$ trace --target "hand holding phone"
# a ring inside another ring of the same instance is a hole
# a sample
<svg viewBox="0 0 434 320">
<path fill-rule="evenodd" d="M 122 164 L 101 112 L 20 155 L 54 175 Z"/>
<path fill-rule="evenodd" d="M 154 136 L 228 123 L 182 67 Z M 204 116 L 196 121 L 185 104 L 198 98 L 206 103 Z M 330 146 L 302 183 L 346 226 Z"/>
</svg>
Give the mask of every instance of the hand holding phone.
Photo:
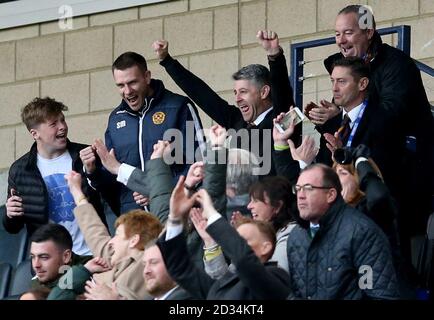
<svg viewBox="0 0 434 320">
<path fill-rule="evenodd" d="M 11 189 L 10 191 L 11 197 L 9 197 L 6 203 L 6 213 L 7 217 L 12 218 L 24 215 L 24 211 L 21 197 L 19 196 L 19 192 L 12 188 Z"/>
</svg>

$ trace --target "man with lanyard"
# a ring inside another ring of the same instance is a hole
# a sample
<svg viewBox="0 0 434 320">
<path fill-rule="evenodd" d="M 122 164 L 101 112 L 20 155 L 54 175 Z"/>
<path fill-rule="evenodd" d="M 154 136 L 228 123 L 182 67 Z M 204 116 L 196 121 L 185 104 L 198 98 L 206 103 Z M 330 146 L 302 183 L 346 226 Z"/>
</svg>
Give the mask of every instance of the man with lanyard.
<svg viewBox="0 0 434 320">
<path fill-rule="evenodd" d="M 342 108 L 342 113 L 326 122 L 326 132 L 324 136 L 327 142 L 326 146 L 332 154 L 337 148 L 346 147 L 355 147 L 363 143 L 370 147 L 374 161 L 378 164 L 388 186 L 393 184 L 402 185 L 398 173 L 399 167 L 396 160 L 405 152 L 405 140 L 394 134 L 396 131 L 395 122 L 389 121 L 386 113 L 381 109 L 377 108 L 375 97 L 368 96 L 367 91 L 369 83 L 369 69 L 359 57 L 348 57 L 335 61 L 332 67 L 331 78 L 334 102 Z"/>
</svg>

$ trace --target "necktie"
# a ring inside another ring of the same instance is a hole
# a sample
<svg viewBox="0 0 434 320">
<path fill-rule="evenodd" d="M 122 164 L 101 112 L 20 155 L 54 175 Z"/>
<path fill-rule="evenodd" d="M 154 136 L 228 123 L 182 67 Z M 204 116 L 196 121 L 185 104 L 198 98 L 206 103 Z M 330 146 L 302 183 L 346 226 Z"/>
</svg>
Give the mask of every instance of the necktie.
<svg viewBox="0 0 434 320">
<path fill-rule="evenodd" d="M 347 113 L 344 117 L 340 127 L 338 130 L 339 137 L 342 143 L 344 144 L 346 143 L 351 131 L 350 125 L 351 121 Z"/>
<path fill-rule="evenodd" d="M 257 127 L 254 122 L 249 123 L 247 125 L 247 129 L 252 129 L 257 128 Z"/>
<path fill-rule="evenodd" d="M 314 238 L 315 235 L 319 229 L 319 225 L 315 225 L 317 226 L 311 226 L 310 229 L 310 233 L 312 238 Z"/>
</svg>

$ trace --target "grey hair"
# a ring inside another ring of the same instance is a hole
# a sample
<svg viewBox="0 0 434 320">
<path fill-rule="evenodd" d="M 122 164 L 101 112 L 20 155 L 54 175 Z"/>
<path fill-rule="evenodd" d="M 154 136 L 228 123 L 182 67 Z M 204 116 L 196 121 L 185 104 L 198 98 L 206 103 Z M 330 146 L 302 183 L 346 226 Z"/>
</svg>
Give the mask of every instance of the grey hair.
<svg viewBox="0 0 434 320">
<path fill-rule="evenodd" d="M 239 195 L 244 194 L 248 194 L 250 186 L 254 183 L 258 181 L 258 176 L 254 174 L 255 170 L 259 167 L 259 162 L 255 155 L 248 151 L 243 149 L 231 148 L 228 152 L 228 161 L 226 177 L 226 187 L 234 189 L 235 194 Z"/>
</svg>

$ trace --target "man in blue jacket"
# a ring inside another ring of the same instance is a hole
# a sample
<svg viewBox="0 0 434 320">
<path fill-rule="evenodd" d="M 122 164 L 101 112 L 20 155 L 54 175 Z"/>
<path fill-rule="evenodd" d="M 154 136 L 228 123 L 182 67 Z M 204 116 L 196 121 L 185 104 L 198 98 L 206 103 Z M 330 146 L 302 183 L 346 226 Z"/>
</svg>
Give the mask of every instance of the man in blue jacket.
<svg viewBox="0 0 434 320">
<path fill-rule="evenodd" d="M 99 169 L 95 164 L 96 156 L 94 147 L 90 147 L 83 150 L 80 155 L 85 166 L 86 174 L 90 181 L 92 186 L 102 193 L 103 197 L 107 199 L 112 209 L 117 215 L 147 204 L 147 195 L 133 195 L 133 192 L 119 182 L 127 180 L 135 166 L 145 171 L 145 165 L 153 151 L 153 145 L 159 140 L 168 140 L 175 141 L 175 158 L 171 165 L 172 173 L 175 178 L 182 174 L 186 174 L 190 164 L 195 161 L 195 154 L 201 155 L 199 146 L 203 143 L 202 126 L 197 111 L 194 105 L 188 98 L 168 91 L 160 80 L 152 79 L 144 57 L 134 52 L 125 52 L 116 59 L 112 66 L 113 77 L 122 97 L 121 103 L 110 114 L 105 135 L 105 140 L 108 150 L 114 149 L 117 159 L 125 165 L 120 168 L 116 179 L 104 169 Z"/>
</svg>

